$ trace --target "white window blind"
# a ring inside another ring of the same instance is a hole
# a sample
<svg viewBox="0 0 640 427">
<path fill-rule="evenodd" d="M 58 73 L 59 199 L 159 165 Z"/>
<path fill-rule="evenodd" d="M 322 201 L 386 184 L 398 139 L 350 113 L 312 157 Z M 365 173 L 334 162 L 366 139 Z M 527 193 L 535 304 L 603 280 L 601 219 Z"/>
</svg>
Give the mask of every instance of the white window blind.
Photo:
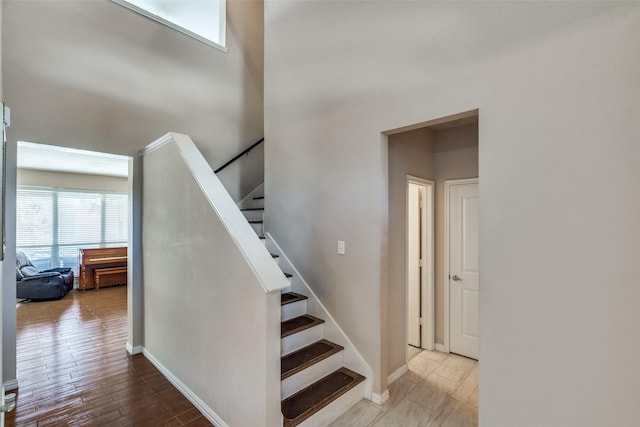
<svg viewBox="0 0 640 427">
<path fill-rule="evenodd" d="M 78 275 L 78 248 L 87 248 L 123 246 L 127 245 L 128 229 L 128 194 L 44 188 L 19 187 L 17 191 L 17 249 L 23 251 L 37 268 L 41 270 L 58 267 L 70 267 Z"/>
</svg>

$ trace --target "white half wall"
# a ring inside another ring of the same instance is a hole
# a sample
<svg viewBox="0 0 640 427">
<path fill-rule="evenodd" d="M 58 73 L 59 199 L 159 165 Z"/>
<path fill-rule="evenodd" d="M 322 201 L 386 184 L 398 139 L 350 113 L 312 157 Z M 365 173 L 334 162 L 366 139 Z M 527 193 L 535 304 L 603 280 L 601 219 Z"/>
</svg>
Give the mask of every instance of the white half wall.
<svg viewBox="0 0 640 427">
<path fill-rule="evenodd" d="M 219 419 L 230 426 L 275 426 L 280 420 L 280 289 L 287 287 L 288 281 L 222 185 L 188 137 L 183 135 L 169 134 L 148 147 L 143 158 L 143 208 L 142 213 L 144 349 L 197 402 L 211 421 L 219 424 Z"/>
<path fill-rule="evenodd" d="M 267 227 L 347 334 L 374 370 L 374 392 L 386 389 L 387 199 L 387 142 L 383 132 L 479 108 L 479 139 L 481 290 L 480 311 L 480 423 L 481 427 L 523 426 L 634 425 L 639 418 L 640 372 L 637 367 L 640 342 L 634 339 L 640 320 L 640 289 L 636 279 L 640 208 L 640 79 L 640 4 L 631 2 L 281 2 L 276 0 L 265 3 L 265 135 L 267 139 L 265 180 Z M 347 255 L 336 255 L 336 240 L 346 240 Z"/>
</svg>

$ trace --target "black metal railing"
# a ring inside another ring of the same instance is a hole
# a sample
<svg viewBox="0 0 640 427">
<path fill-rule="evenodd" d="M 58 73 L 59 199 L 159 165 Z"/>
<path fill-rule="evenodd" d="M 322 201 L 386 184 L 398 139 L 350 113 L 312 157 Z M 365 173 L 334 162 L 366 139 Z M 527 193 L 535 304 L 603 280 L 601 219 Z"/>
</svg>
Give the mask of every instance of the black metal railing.
<svg viewBox="0 0 640 427">
<path fill-rule="evenodd" d="M 264 138 L 261 138 L 260 140 L 256 142 L 246 149 L 227 162 L 223 165 L 214 171 L 214 173 L 218 173 L 237 160 L 243 156 L 246 155 L 253 149 L 260 144 L 264 142 Z"/>
</svg>

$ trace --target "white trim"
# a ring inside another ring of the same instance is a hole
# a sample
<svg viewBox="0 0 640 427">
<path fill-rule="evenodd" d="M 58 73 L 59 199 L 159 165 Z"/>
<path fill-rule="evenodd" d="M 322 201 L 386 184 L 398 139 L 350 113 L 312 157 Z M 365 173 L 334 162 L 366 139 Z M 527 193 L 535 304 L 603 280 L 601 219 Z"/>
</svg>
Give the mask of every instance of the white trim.
<svg viewBox="0 0 640 427">
<path fill-rule="evenodd" d="M 377 393 L 373 392 L 371 400 L 374 404 L 378 405 L 382 405 L 388 401 L 389 399 L 389 390 L 387 389 L 381 393 Z"/>
<path fill-rule="evenodd" d="M 183 383 L 147 350 L 143 347 L 142 353 L 161 373 L 171 384 L 177 388 L 180 393 L 186 397 L 202 414 L 206 418 L 217 427 L 230 427 L 222 419 L 191 390 Z"/>
<path fill-rule="evenodd" d="M 429 120 L 402 127 L 387 130 L 382 132 L 382 134 L 387 136 L 410 131 L 427 127 L 435 126 L 441 124 L 457 120 L 473 117 L 477 117 L 479 114 L 479 109 L 475 108 L 464 112 L 443 116 L 436 119 Z"/>
<path fill-rule="evenodd" d="M 422 202 L 423 214 L 421 220 L 425 226 L 422 231 L 422 249 L 424 265 L 422 269 L 422 299 L 421 303 L 423 315 L 423 323 L 421 340 L 422 348 L 432 351 L 435 347 L 435 263 L 434 202 L 435 182 L 411 175 L 406 175 L 406 204 L 409 200 L 409 184 L 421 185 L 426 190 Z M 405 344 L 406 344 L 408 336 L 408 279 L 409 259 L 405 255 Z M 405 253 L 408 253 L 408 249 L 409 215 L 408 209 L 406 209 L 406 224 L 405 237 L 407 248 Z M 405 362 L 408 363 L 408 347 L 405 346 Z"/>
<path fill-rule="evenodd" d="M 353 352 L 358 363 L 360 365 L 356 367 L 345 366 L 351 369 L 356 368 L 355 371 L 367 371 L 365 372 L 359 372 L 366 377 L 365 384 L 365 399 L 373 399 L 372 393 L 373 371 L 356 347 L 310 287 L 303 277 L 273 238 L 271 234 L 267 232 L 265 235 L 266 240 L 273 245 L 277 253 L 292 271 L 293 277 L 297 277 L 307 293 L 307 297 L 315 301 L 322 312 L 322 318 L 324 318 L 326 324 L 330 323 L 334 326 L 346 345 L 343 345 L 346 351 L 348 346 Z M 268 243 L 265 240 L 265 245 Z"/>
<path fill-rule="evenodd" d="M 450 352 L 445 348 L 445 347 L 443 344 L 437 343 L 435 345 L 435 350 L 439 352 L 448 353 Z"/>
<path fill-rule="evenodd" d="M 139 156 L 143 156 L 148 154 L 166 144 L 170 142 L 173 138 L 173 133 L 169 132 L 160 137 L 146 146 L 139 152 Z"/>
<path fill-rule="evenodd" d="M 10 391 L 17 390 L 19 387 L 18 380 L 16 379 L 12 379 L 14 380 L 9 380 L 4 382 L 3 385 L 4 391 Z"/>
<path fill-rule="evenodd" d="M 449 279 L 450 271 L 449 267 L 450 259 L 450 214 L 449 209 L 451 187 L 456 185 L 479 184 L 479 178 L 469 178 L 463 179 L 445 180 L 444 185 L 444 224 L 445 228 L 444 232 L 444 252 L 443 256 L 444 262 L 443 286 L 444 292 L 444 338 L 443 352 L 450 353 L 450 292 Z"/>
<path fill-rule="evenodd" d="M 126 350 L 130 355 L 134 355 L 139 354 L 143 352 L 143 347 L 140 345 L 133 346 L 129 343 L 127 341 L 126 346 Z"/>
<path fill-rule="evenodd" d="M 220 43 L 216 42 L 183 27 L 173 22 L 159 16 L 134 4 L 130 3 L 126 0 L 112 0 L 113 2 L 142 15 L 150 19 L 160 23 L 172 29 L 217 49 L 223 52 L 227 52 L 228 48 L 225 46 L 226 42 L 226 0 L 220 0 L 219 20 L 219 35 Z"/>
<path fill-rule="evenodd" d="M 394 382 L 398 379 L 408 371 L 408 366 L 409 365 L 405 364 L 401 366 L 388 376 L 387 381 L 387 386 L 391 385 Z"/>
</svg>

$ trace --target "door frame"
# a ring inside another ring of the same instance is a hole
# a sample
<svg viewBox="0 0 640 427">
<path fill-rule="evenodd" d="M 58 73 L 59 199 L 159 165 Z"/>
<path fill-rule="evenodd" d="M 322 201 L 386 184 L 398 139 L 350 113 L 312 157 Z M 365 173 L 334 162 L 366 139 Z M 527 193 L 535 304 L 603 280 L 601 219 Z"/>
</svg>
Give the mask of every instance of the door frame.
<svg viewBox="0 0 640 427">
<path fill-rule="evenodd" d="M 433 351 L 435 344 L 435 265 L 434 202 L 435 182 L 411 175 L 406 175 L 406 190 L 405 201 L 406 211 L 405 216 L 406 220 L 405 239 L 405 359 L 408 363 L 408 333 L 409 277 L 408 273 L 409 269 L 409 241 L 408 237 L 409 229 L 409 184 L 419 185 L 426 190 L 422 202 L 422 216 L 421 221 L 424 225 L 421 238 L 422 245 L 423 263 L 421 274 L 421 302 L 422 321 L 421 338 L 422 348 Z"/>
<path fill-rule="evenodd" d="M 449 287 L 450 265 L 450 210 L 449 208 L 451 187 L 456 185 L 475 184 L 479 184 L 479 178 L 470 178 L 466 179 L 453 179 L 444 181 L 444 249 L 443 253 L 444 263 L 443 286 L 444 292 L 444 339 L 443 352 L 450 353 L 450 291 Z"/>
</svg>

